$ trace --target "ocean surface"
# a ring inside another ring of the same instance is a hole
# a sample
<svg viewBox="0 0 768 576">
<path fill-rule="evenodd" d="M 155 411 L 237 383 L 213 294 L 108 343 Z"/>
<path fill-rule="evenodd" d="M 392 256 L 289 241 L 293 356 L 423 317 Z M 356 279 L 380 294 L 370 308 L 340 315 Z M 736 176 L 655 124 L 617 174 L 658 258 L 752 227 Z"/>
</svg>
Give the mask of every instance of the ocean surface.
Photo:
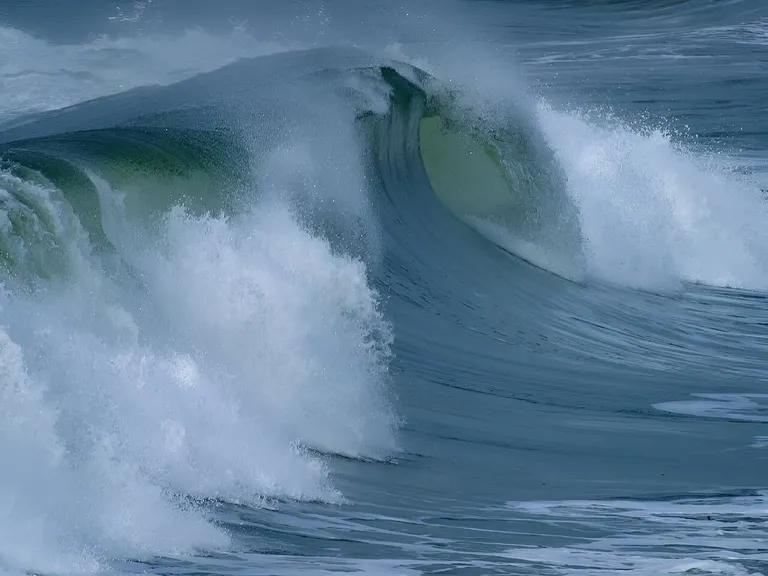
<svg viewBox="0 0 768 576">
<path fill-rule="evenodd" d="M 763 0 L 567 0 L 372 2 L 34 1 L 0 1 L 0 575 L 236 575 L 426 574 L 571 576 L 768 575 L 768 4 Z"/>
</svg>

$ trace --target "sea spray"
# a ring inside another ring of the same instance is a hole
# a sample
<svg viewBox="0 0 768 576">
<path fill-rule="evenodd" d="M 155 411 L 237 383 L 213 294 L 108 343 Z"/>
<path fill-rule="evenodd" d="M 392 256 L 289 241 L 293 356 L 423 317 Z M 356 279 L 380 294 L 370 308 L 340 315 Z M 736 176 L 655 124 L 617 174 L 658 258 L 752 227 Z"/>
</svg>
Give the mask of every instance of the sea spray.
<svg viewBox="0 0 768 576">
<path fill-rule="evenodd" d="M 326 240 L 309 234 L 277 200 L 232 217 L 192 216 L 179 206 L 164 215 L 155 235 L 130 233 L 132 225 L 120 211 L 119 194 L 95 177 L 103 201 L 104 222 L 121 266 L 105 266 L 99 256 L 90 253 L 83 234 L 52 230 L 54 244 L 71 242 L 63 256 L 71 265 L 66 275 L 6 285 L 2 305 L 2 389 L 4 417 L 0 431 L 0 458 L 16 465 L 2 475 L 4 505 L 0 509 L 3 565 L 60 573 L 98 570 L 102 558 L 186 553 L 225 546 L 228 536 L 209 521 L 205 506 L 195 503 L 221 499 L 258 505 L 265 497 L 339 501 L 341 497 L 328 480 L 326 465 L 305 448 L 360 457 L 382 458 L 395 450 L 394 419 L 385 388 L 390 328 L 380 315 L 376 294 L 369 288 L 364 263 L 333 252 Z M 46 199 L 50 211 L 63 210 Z M 38 186 L 14 181 L 16 188 Z"/>
</svg>

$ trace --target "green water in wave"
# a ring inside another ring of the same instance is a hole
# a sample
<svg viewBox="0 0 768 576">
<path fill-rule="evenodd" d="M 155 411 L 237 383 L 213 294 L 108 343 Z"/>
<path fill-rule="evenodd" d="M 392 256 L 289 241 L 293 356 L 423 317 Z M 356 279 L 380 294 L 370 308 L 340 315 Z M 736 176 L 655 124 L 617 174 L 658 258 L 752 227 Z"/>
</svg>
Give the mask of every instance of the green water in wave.
<svg viewBox="0 0 768 576">
<path fill-rule="evenodd" d="M 461 217 L 471 215 L 483 217 L 494 217 L 502 210 L 506 209 L 515 198 L 515 193 L 504 173 L 498 151 L 474 138 L 468 134 L 449 130 L 441 116 L 431 116 L 422 118 L 419 131 L 421 156 L 434 191 L 450 210 Z"/>
<path fill-rule="evenodd" d="M 422 162 L 434 193 L 451 212 L 500 247 L 539 266 L 571 279 L 581 278 L 583 265 L 577 212 L 566 193 L 564 177 L 548 149 L 539 144 L 522 123 L 516 131 L 508 130 L 501 134 L 485 132 L 447 120 L 439 115 L 427 115 L 421 119 L 419 126 L 419 149 Z"/>
<path fill-rule="evenodd" d="M 73 253 L 91 252 L 102 253 L 111 251 L 112 247 L 105 225 L 105 211 L 119 209 L 122 217 L 150 235 L 159 219 L 173 206 L 182 206 L 192 214 L 228 214 L 237 211 L 239 195 L 243 193 L 248 165 L 241 150 L 220 133 L 184 130 L 120 128 L 70 133 L 8 144 L 0 153 L 0 215 L 0 259 L 6 279 L 28 283 L 34 279 L 66 276 L 74 264 Z"/>
</svg>

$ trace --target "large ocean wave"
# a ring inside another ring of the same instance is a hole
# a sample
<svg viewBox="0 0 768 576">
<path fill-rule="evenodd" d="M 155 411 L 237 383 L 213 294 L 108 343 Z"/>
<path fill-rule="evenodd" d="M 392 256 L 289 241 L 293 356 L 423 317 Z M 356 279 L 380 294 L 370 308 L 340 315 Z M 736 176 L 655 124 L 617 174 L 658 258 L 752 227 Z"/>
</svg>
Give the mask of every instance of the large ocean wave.
<svg viewBox="0 0 768 576">
<path fill-rule="evenodd" d="M 0 68 L 6 99 L 0 114 L 0 272 L 0 570 L 24 573 L 88 573 L 110 571 L 123 562 L 199 556 L 201 564 L 232 553 L 251 554 L 242 526 L 259 526 L 261 542 L 278 533 L 319 539 L 382 542 L 387 552 L 333 565 L 329 570 L 428 571 L 442 564 L 491 571 L 547 565 L 556 572 L 595 573 L 598 567 L 641 574 L 693 570 L 741 574 L 726 555 L 706 552 L 721 535 L 704 526 L 700 510 L 711 505 L 724 531 L 731 517 L 762 538 L 750 507 L 764 505 L 763 492 L 727 492 L 756 485 L 761 467 L 754 466 L 729 483 L 727 469 L 759 449 L 758 418 L 714 441 L 691 418 L 712 416 L 691 393 L 753 399 L 765 381 L 762 291 L 768 288 L 768 240 L 761 176 L 738 169 L 733 158 L 683 142 L 672 130 L 621 121 L 606 113 L 560 108 L 537 95 L 490 57 L 470 72 L 453 64 L 449 53 L 420 55 L 393 44 L 381 49 L 289 47 L 256 42 L 241 30 L 222 38 L 198 31 L 137 43 L 105 38 L 63 50 L 10 27 L 1 30 L 17 51 Z M 594 475 L 605 462 L 620 462 L 604 495 L 648 493 L 663 487 L 683 495 L 667 502 L 574 500 L 571 495 L 596 496 Z M 546 525 L 554 516 L 574 527 L 533 551 L 507 540 L 526 523 Z M 482 527 L 498 542 L 462 552 L 471 508 L 516 528 Z M 296 571 L 302 562 L 288 551 L 280 561 L 265 555 L 258 571 Z M 553 482 L 560 468 L 575 479 L 552 489 L 563 501 L 542 497 L 540 477 Z M 666 537 L 690 548 L 682 564 L 657 549 Z M 695 479 L 722 492 L 696 501 L 684 495 Z M 123 49 L 130 53 L 116 91 L 115 64 L 102 58 Z M 353 518 L 337 516 L 355 500 L 368 506 Z M 631 545 L 616 535 L 636 528 L 644 533 Z M 647 461 L 641 456 L 663 437 L 667 446 Z M 201 43 L 212 47 L 204 61 L 189 61 Z M 293 520 L 241 518 L 280 511 Z M 670 463 L 688 446 L 687 467 Z M 494 475 L 519 483 L 512 494 Z M 456 526 L 434 514 L 462 517 Z M 391 487 L 371 479 L 392 474 Z M 574 553 L 572 539 L 587 543 Z"/>
</svg>

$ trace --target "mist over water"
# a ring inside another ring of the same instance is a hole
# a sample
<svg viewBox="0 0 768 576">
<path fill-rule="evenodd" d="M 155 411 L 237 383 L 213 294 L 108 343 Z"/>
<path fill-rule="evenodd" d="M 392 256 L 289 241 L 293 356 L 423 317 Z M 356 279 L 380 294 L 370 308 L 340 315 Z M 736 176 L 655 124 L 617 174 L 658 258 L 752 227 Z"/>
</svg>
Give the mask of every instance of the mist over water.
<svg viewBox="0 0 768 576">
<path fill-rule="evenodd" d="M 278 573 L 655 574 L 759 574 L 764 572 L 766 339 L 768 271 L 765 152 L 768 134 L 761 108 L 764 7 L 755 1 L 666 3 L 484 2 L 407 4 L 347 3 L 211 6 L 160 0 L 83 6 L 69 14 L 19 3 L 0 9 L 0 398 L 0 574 Z"/>
</svg>

